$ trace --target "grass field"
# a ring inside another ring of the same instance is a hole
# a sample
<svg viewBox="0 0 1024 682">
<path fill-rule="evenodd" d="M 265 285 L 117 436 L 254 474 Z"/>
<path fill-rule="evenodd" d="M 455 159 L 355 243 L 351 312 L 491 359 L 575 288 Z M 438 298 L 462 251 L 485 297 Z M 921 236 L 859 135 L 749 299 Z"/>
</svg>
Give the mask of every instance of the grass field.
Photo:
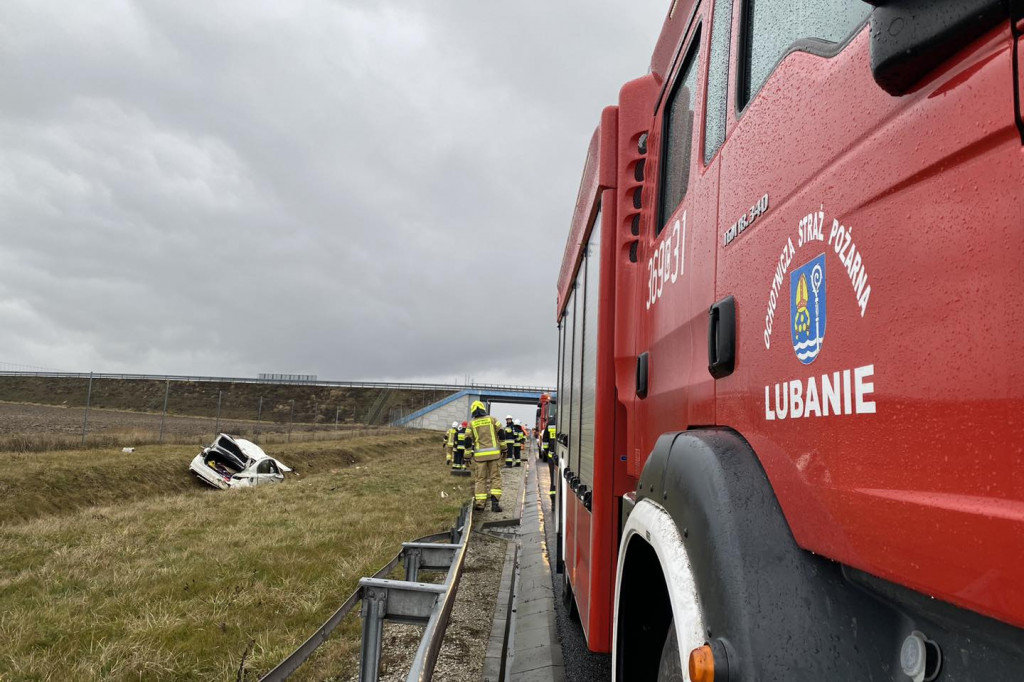
<svg viewBox="0 0 1024 682">
<path fill-rule="evenodd" d="M 160 414 L 122 410 L 92 408 L 89 412 L 87 440 L 82 444 L 84 409 L 34 404 L 0 402 L 0 452 L 39 452 L 86 449 L 111 449 L 160 443 L 186 444 L 196 446 L 211 442 L 219 430 L 263 443 L 281 443 L 290 440 L 332 439 L 352 431 L 368 432 L 387 427 L 370 427 L 360 424 L 284 423 L 250 420 L 232 420 L 198 416 L 168 415 L 163 420 Z"/>
<path fill-rule="evenodd" d="M 448 528 L 469 494 L 469 482 L 450 477 L 441 463 L 436 433 L 401 432 L 336 441 L 281 444 L 267 450 L 300 473 L 279 485 L 223 492 L 198 486 L 185 469 L 193 454 L 175 446 L 140 446 L 130 466 L 118 452 L 0 453 L 4 473 L 0 494 L 0 680 L 105 680 L 237 679 L 243 654 L 251 647 L 243 678 L 256 680 L 306 638 L 353 590 L 359 577 L 372 573 L 395 554 L 402 541 Z M 344 679 L 355 664 L 359 635 L 358 618 L 351 619 L 297 679 Z"/>
</svg>

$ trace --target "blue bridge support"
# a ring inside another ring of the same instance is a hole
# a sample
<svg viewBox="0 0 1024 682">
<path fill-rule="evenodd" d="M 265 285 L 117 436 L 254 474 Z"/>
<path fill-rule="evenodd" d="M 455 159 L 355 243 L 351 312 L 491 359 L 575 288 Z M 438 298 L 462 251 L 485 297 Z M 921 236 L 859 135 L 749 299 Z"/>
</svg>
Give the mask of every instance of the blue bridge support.
<svg viewBox="0 0 1024 682">
<path fill-rule="evenodd" d="M 514 389 L 509 390 L 476 388 L 459 391 L 395 421 L 393 425 L 414 428 L 431 429 L 444 431 L 450 427 L 451 423 L 468 420 L 470 415 L 469 408 L 473 401 L 480 400 L 490 405 L 492 402 L 536 405 L 542 395 L 541 391 Z"/>
</svg>

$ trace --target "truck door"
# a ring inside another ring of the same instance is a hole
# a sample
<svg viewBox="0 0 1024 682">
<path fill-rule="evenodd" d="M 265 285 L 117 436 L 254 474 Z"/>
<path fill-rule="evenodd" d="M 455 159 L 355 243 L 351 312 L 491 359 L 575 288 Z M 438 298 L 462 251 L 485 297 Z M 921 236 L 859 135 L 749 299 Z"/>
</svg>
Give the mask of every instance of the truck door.
<svg viewBox="0 0 1024 682">
<path fill-rule="evenodd" d="M 974 39 L 960 35 L 957 12 L 920 11 L 915 28 L 897 14 L 912 4 L 890 1 L 876 8 L 843 0 L 804 4 L 798 14 L 785 0 L 743 3 L 739 15 L 738 120 L 723 148 L 721 210 L 724 221 L 757 214 L 718 249 L 717 296 L 734 295 L 738 313 L 736 372 L 718 381 L 716 419 L 743 435 L 761 460 L 798 545 L 831 559 L 1017 625 L 1024 607 L 1020 583 L 1024 519 L 1001 511 L 1024 502 L 1019 449 L 1024 346 L 1024 308 L 1016 305 L 1024 275 L 1024 158 L 1013 112 L 1010 26 L 1002 18 Z M 912 40 L 936 29 L 944 49 L 934 52 L 931 41 L 889 45 L 897 65 L 917 48 L 934 60 L 923 74 L 890 69 L 877 42 L 892 27 L 908 27 L 891 35 Z M 940 535 L 922 535 L 918 529 L 943 529 Z"/>
<path fill-rule="evenodd" d="M 649 160 L 645 170 L 645 186 L 657 188 L 651 197 L 653 220 L 648 220 L 640 239 L 637 347 L 640 374 L 646 363 L 647 396 L 636 398 L 637 448 L 646 458 L 660 433 L 714 422 L 714 382 L 708 371 L 707 339 L 708 309 L 713 304 L 717 208 L 718 161 L 704 164 L 702 110 L 707 59 L 707 39 L 706 2 L 695 13 L 666 86 L 662 93 L 649 140 Z"/>
</svg>

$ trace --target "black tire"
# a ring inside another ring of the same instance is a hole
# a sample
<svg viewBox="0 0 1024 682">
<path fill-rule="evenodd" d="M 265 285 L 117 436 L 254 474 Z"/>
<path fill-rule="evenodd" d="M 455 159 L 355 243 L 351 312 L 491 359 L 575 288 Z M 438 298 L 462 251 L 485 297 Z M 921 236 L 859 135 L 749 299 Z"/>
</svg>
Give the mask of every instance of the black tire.
<svg viewBox="0 0 1024 682">
<path fill-rule="evenodd" d="M 666 637 L 662 650 L 658 672 L 657 682 L 684 682 L 685 678 L 683 672 L 682 662 L 677 639 L 674 621 Z"/>
</svg>

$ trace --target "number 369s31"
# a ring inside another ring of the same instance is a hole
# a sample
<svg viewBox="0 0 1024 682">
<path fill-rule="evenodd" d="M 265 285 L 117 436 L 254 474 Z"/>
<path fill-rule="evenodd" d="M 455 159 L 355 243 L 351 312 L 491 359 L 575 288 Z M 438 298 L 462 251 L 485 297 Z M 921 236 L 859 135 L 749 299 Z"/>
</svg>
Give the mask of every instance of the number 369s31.
<svg viewBox="0 0 1024 682">
<path fill-rule="evenodd" d="M 666 285 L 674 284 L 680 276 L 684 274 L 685 260 L 686 213 L 684 212 L 681 219 L 677 219 L 671 227 L 663 232 L 662 238 L 655 246 L 651 257 L 648 261 L 648 295 L 645 308 L 650 309 L 660 300 L 664 293 Z"/>
</svg>

